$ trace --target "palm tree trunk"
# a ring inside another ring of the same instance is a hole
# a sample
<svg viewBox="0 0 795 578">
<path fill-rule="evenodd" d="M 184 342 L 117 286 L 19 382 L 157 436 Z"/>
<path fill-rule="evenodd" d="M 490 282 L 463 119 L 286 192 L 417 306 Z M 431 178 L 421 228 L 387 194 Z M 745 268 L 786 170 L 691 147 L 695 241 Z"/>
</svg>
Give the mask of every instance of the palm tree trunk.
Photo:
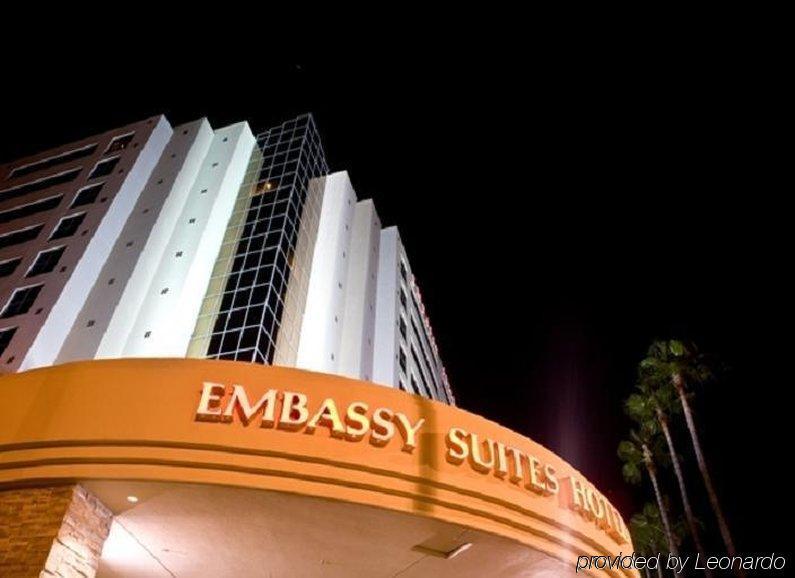
<svg viewBox="0 0 795 578">
<path fill-rule="evenodd" d="M 645 568 L 645 572 L 646 578 L 651 578 L 650 572 L 648 568 Z"/>
<path fill-rule="evenodd" d="M 660 565 L 659 566 L 658 564 L 657 569 L 658 578 L 663 578 L 663 574 L 662 569 Z"/>
<path fill-rule="evenodd" d="M 688 525 L 695 545 L 697 550 L 703 559 L 706 559 L 706 553 L 701 542 L 699 533 L 686 488 L 685 482 L 680 463 L 669 428 L 667 418 L 660 408 L 656 408 L 657 417 L 667 443 L 670 455 L 678 483 Z M 711 577 L 713 573 L 708 569 L 704 569 L 704 576 Z"/>
<path fill-rule="evenodd" d="M 701 447 L 690 406 L 686 394 L 683 381 L 680 376 L 675 376 L 673 381 L 681 402 L 697 461 L 711 505 L 718 522 L 719 527 L 728 555 L 732 558 L 737 555 L 728 525 L 721 508 L 718 497 L 713 485 Z M 734 572 L 737 577 L 744 578 L 745 574 L 743 570 L 738 568 Z"/>
<path fill-rule="evenodd" d="M 644 461 L 650 478 L 652 482 L 656 500 L 657 501 L 666 537 L 671 554 L 678 557 L 678 550 L 675 543 L 668 515 L 667 509 L 663 500 L 656 475 L 655 468 L 651 459 L 651 452 L 647 446 L 643 444 Z M 676 577 L 680 576 L 679 572 L 675 572 Z"/>
</svg>

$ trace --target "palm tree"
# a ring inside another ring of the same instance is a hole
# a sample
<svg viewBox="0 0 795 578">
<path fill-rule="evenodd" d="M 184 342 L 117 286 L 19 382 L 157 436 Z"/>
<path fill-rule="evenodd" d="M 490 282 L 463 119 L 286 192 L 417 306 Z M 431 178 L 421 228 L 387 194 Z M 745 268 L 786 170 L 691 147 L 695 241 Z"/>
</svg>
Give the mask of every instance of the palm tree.
<svg viewBox="0 0 795 578">
<path fill-rule="evenodd" d="M 634 514 L 630 520 L 630 531 L 633 538 L 633 544 L 637 547 L 639 543 L 648 554 L 668 553 L 667 543 L 662 518 L 659 508 L 653 503 L 645 503 L 641 512 Z M 687 531 L 684 522 L 680 518 L 671 527 L 675 542 L 678 544 Z M 658 577 L 663 575 L 662 563 L 657 570 Z"/>
<path fill-rule="evenodd" d="M 697 521 L 692 509 L 680 461 L 674 445 L 673 437 L 670 430 L 668 415 L 676 409 L 675 396 L 671 387 L 667 382 L 659 382 L 647 377 L 642 379 L 637 388 L 642 392 L 633 394 L 625 401 L 625 409 L 630 418 L 639 423 L 644 423 L 650 420 L 654 422 L 662 432 L 666 441 L 669 455 L 677 479 L 686 519 L 694 544 L 702 559 L 706 559 L 706 552 L 701 541 Z M 712 576 L 711 570 L 705 569 L 704 574 L 708 577 Z"/>
<path fill-rule="evenodd" d="M 642 480 L 642 467 L 645 467 L 651 481 L 662 520 L 669 551 L 675 556 L 678 556 L 678 550 L 671 523 L 670 523 L 668 510 L 659 485 L 655 458 L 660 454 L 659 441 L 659 436 L 653 436 L 649 426 L 651 422 L 646 422 L 640 427 L 640 432 L 634 431 L 630 432 L 630 440 L 623 440 L 618 447 L 618 456 L 624 462 L 622 473 L 626 481 L 636 484 Z"/>
<path fill-rule="evenodd" d="M 705 382 L 712 378 L 713 374 L 703 355 L 699 353 L 695 345 L 685 346 L 681 341 L 671 340 L 669 341 L 655 341 L 649 349 L 648 355 L 641 363 L 641 373 L 651 379 L 669 381 L 675 390 L 681 404 L 694 449 L 699 469 L 728 554 L 732 558 L 737 555 L 728 525 L 725 518 L 704 457 L 689 401 L 690 395 L 687 390 L 690 385 Z M 744 576 L 744 572 L 739 568 L 735 573 L 739 576 Z"/>
<path fill-rule="evenodd" d="M 630 520 L 630 531 L 635 547 L 640 549 L 640 551 L 647 555 L 664 552 L 666 549 L 666 537 L 659 508 L 655 505 L 651 503 L 646 503 L 643 507 L 642 511 L 633 515 Z M 658 564 L 657 571 L 658 578 L 662 578 L 663 574 L 661 564 Z M 650 578 L 650 573 L 648 568 L 646 568 L 646 577 Z"/>
</svg>

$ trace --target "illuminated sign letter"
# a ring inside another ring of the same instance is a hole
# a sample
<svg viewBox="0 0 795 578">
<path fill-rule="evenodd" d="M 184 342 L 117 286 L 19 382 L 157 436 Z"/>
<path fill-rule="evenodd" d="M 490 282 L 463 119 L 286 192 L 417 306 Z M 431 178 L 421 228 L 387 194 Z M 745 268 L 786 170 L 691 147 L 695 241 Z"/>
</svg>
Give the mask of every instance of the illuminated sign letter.
<svg viewBox="0 0 795 578">
<path fill-rule="evenodd" d="M 234 385 L 232 395 L 223 414 L 223 421 L 230 422 L 233 420 L 233 415 L 236 409 L 241 420 L 246 425 L 250 422 L 254 415 L 264 407 L 262 419 L 261 427 L 272 427 L 274 423 L 275 405 L 277 392 L 274 388 L 269 390 L 251 407 L 245 389 L 239 385 Z"/>
<path fill-rule="evenodd" d="M 411 423 L 403 413 L 396 413 L 395 416 L 398 429 L 404 441 L 402 448 L 403 451 L 410 453 L 415 449 L 417 443 L 416 436 L 418 431 L 424 423 L 426 419 L 422 418 L 412 427 Z"/>
<path fill-rule="evenodd" d="M 395 433 L 395 427 L 392 421 L 394 416 L 393 412 L 386 408 L 378 408 L 374 413 L 372 431 L 370 439 L 370 443 L 378 447 L 385 446 L 391 440 Z"/>
<path fill-rule="evenodd" d="M 320 407 L 307 424 L 305 432 L 310 434 L 313 433 L 318 426 L 324 426 L 329 428 L 332 437 L 343 437 L 345 433 L 345 429 L 339 415 L 335 402 L 332 398 L 327 398 L 322 402 Z"/>
<path fill-rule="evenodd" d="M 446 437 L 446 443 L 448 450 L 446 454 L 446 458 L 448 462 L 457 465 L 461 464 L 469 456 L 469 446 L 467 440 L 468 435 L 465 430 L 458 428 L 451 428 Z"/>
<path fill-rule="evenodd" d="M 471 447 L 470 462 L 472 468 L 481 473 L 488 473 L 495 464 L 495 457 L 491 439 L 486 438 L 482 442 L 478 440 L 478 435 L 474 433 L 470 435 L 470 443 Z M 488 455 L 487 460 L 482 456 Z"/>
<path fill-rule="evenodd" d="M 203 382 L 202 392 L 198 408 L 197 409 L 195 419 L 198 421 L 221 421 L 222 417 L 222 408 L 220 402 L 225 394 L 225 387 L 221 384 L 210 382 Z"/>
<path fill-rule="evenodd" d="M 360 402 L 355 402 L 350 404 L 347 410 L 345 419 L 346 425 L 346 429 L 345 438 L 350 441 L 361 441 L 370 427 L 370 421 L 366 414 L 369 407 L 366 403 Z"/>
<path fill-rule="evenodd" d="M 284 392 L 283 402 L 281 414 L 279 419 L 278 428 L 286 430 L 293 431 L 300 429 L 306 422 L 308 418 L 307 401 L 307 396 L 303 394 L 295 392 Z"/>
</svg>

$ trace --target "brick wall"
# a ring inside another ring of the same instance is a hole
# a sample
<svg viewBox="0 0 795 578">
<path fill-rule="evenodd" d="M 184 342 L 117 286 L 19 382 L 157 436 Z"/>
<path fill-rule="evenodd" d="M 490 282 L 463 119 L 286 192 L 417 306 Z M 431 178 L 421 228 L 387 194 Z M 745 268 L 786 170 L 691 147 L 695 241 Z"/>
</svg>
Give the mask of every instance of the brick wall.
<svg viewBox="0 0 795 578">
<path fill-rule="evenodd" d="M 4 578 L 34 578 L 39 577 L 90 578 L 95 575 L 102 547 L 110 529 L 112 514 L 99 500 L 79 485 L 30 488 L 0 491 L 0 575 Z"/>
</svg>

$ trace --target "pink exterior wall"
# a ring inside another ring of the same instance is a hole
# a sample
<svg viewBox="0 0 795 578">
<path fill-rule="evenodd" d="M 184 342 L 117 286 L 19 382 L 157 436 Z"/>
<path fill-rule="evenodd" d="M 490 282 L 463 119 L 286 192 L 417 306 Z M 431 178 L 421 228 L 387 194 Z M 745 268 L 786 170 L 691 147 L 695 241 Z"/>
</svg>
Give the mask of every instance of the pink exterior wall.
<svg viewBox="0 0 795 578">
<path fill-rule="evenodd" d="M 43 283 L 43 287 L 34 304 L 27 313 L 0 320 L 0 330 L 17 326 L 16 332 L 0 358 L 0 373 L 16 371 L 60 298 L 64 289 L 104 218 L 111 210 L 117 194 L 126 183 L 127 187 L 139 184 L 126 181 L 132 179 L 141 180 L 139 189 L 145 183 L 151 169 L 143 171 L 136 165 L 155 128 L 165 122 L 162 117 L 157 116 L 6 164 L 0 166 L 0 212 L 59 194 L 64 194 L 58 206 L 51 210 L 0 224 L 0 235 L 32 225 L 44 224 L 37 237 L 22 244 L 0 248 L 0 262 L 21 256 L 21 263 L 11 275 L 0 278 L 0 310 L 4 309 L 16 288 Z M 89 156 L 33 172 L 23 176 L 10 176 L 14 168 L 93 144 L 97 144 L 96 150 Z M 11 198 L 9 190 L 19 185 L 57 174 L 77 167 L 82 168 L 77 178 L 67 183 Z M 66 245 L 65 252 L 53 271 L 31 278 L 24 277 L 40 251 Z M 85 212 L 86 216 L 76 233 L 68 238 L 48 240 L 61 218 L 78 212 Z M 79 190 L 87 185 L 104 181 L 104 185 L 94 203 L 77 208 L 69 209 Z M 100 160 L 120 155 L 119 163 L 108 176 L 89 180 L 89 174 Z M 122 150 L 105 155 L 105 152 L 114 138 L 134 131 L 133 140 Z M 140 246 L 132 249 L 140 251 Z"/>
</svg>

